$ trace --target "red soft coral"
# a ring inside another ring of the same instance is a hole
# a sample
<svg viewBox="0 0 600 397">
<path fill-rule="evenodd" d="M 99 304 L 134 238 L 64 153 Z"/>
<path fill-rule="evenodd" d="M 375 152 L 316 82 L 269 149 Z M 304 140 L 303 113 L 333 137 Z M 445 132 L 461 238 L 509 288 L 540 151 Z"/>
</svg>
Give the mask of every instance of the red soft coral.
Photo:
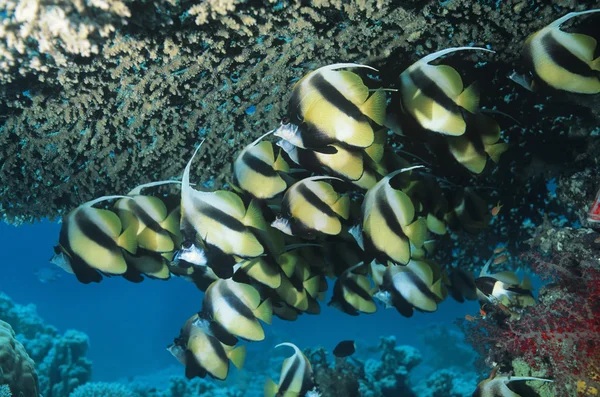
<svg viewBox="0 0 600 397">
<path fill-rule="evenodd" d="M 534 370 L 546 370 L 546 376 L 554 379 L 558 395 L 567 395 L 567 390 L 574 390 L 576 381 L 582 381 L 589 385 L 600 383 L 600 270 L 597 262 L 577 259 L 571 254 L 554 255 L 549 261 L 536 253 L 527 253 L 522 257 L 541 278 L 551 283 L 544 286 L 540 291 L 538 304 L 525 310 L 518 320 L 511 320 L 500 313 L 493 313 L 486 318 L 460 324 L 466 336 L 467 341 L 477 350 L 488 365 L 498 364 L 507 367 L 515 358 L 520 358 L 529 364 Z"/>
</svg>

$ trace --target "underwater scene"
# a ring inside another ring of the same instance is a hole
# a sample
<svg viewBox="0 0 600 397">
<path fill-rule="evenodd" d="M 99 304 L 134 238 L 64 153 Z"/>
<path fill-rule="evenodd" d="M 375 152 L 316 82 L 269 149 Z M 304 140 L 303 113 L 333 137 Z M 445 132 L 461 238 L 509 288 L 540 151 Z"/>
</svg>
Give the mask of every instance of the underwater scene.
<svg viewBox="0 0 600 397">
<path fill-rule="evenodd" d="M 600 16 L 600 1 L 534 0 L 279 0 L 0 0 L 0 397 L 600 397 Z"/>
</svg>

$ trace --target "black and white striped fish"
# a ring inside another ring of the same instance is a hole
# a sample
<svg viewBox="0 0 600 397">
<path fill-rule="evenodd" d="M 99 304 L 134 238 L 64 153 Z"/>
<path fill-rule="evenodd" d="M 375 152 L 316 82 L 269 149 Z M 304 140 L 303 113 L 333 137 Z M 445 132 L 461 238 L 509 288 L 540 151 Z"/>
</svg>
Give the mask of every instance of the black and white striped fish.
<svg viewBox="0 0 600 397">
<path fill-rule="evenodd" d="M 229 360 L 239 369 L 241 369 L 245 360 L 246 351 L 245 346 L 234 347 L 223 344 L 215 337 L 196 326 L 198 318 L 194 314 L 185 324 L 182 329 L 179 337 L 175 339 L 175 342 L 167 348 L 180 362 L 186 366 L 185 375 L 189 379 L 196 377 L 204 378 L 207 374 L 214 378 L 221 380 L 225 380 L 229 372 Z"/>
<path fill-rule="evenodd" d="M 94 205 L 103 201 L 121 198 L 131 199 L 124 196 L 105 196 L 85 203 L 68 213 L 63 219 L 59 239 L 59 244 L 55 249 L 56 254 L 53 263 L 61 263 L 67 271 L 72 271 L 81 283 L 99 282 L 103 279 L 101 273 L 111 275 L 126 275 L 128 268 L 122 249 L 134 254 L 137 250 L 136 231 L 133 227 L 123 230 L 121 222 L 117 214 L 109 210 L 94 208 Z"/>
<path fill-rule="evenodd" d="M 529 68 L 534 77 L 533 81 L 522 76 L 514 75 L 510 77 L 523 86 L 532 90 L 536 89 L 536 82 L 541 82 L 553 88 L 574 93 L 589 94 L 595 94 L 600 93 L 600 57 L 594 58 L 597 43 L 595 39 L 583 34 L 563 32 L 560 28 L 562 24 L 575 17 L 592 13 L 600 12 L 600 8 L 579 12 L 572 12 L 563 16 L 542 29 L 529 36 L 523 45 L 522 56 L 524 61 Z"/>
<path fill-rule="evenodd" d="M 290 357 L 284 360 L 281 371 L 278 386 L 271 378 L 267 379 L 264 388 L 264 397 L 271 397 L 277 396 L 286 397 L 304 397 L 306 393 L 313 389 L 314 385 L 312 366 L 309 361 L 296 345 L 289 343 L 281 343 L 275 347 L 288 346 L 294 348 L 294 354 Z"/>
<path fill-rule="evenodd" d="M 372 144 L 374 139 L 374 131 L 369 119 L 380 125 L 384 124 L 386 108 L 386 98 L 384 90 L 378 90 L 369 96 L 369 89 L 358 75 L 352 72 L 339 70 L 345 68 L 365 68 L 377 70 L 368 66 L 349 63 L 341 63 L 322 67 L 307 74 L 293 88 L 288 107 L 289 119 L 284 121 L 274 134 L 279 137 L 288 141 L 298 147 L 318 150 L 332 143 L 341 143 L 354 147 L 366 148 Z"/>
<path fill-rule="evenodd" d="M 272 131 L 260 137 L 243 149 L 236 159 L 233 165 L 233 181 L 235 185 L 245 192 L 258 199 L 269 199 L 284 191 L 287 186 L 285 181 L 281 177 L 277 171 L 281 171 L 285 172 L 289 171 L 289 167 L 280 155 L 275 153 L 275 149 L 271 143 L 266 141 L 260 142 L 264 137 L 272 133 Z"/>
<path fill-rule="evenodd" d="M 461 135 L 465 132 L 466 124 L 461 112 L 461 108 L 473 113 L 479 109 L 479 93 L 475 83 L 465 89 L 460 74 L 453 68 L 446 65 L 430 65 L 429 63 L 449 53 L 466 50 L 475 50 L 495 52 L 484 48 L 472 47 L 458 47 L 446 49 L 427 55 L 407 68 L 400 76 L 401 85 L 400 90 L 403 108 L 425 129 L 443 134 L 457 136 Z"/>
<path fill-rule="evenodd" d="M 338 235 L 342 229 L 340 218 L 347 219 L 349 215 L 349 206 L 350 200 L 348 196 L 337 193 L 330 184 L 323 181 L 327 179 L 339 179 L 334 177 L 316 176 L 301 180 L 290 187 L 284 196 L 281 205 L 281 212 L 271 226 L 291 236 L 313 237 L 316 232 L 331 235 Z"/>
<path fill-rule="evenodd" d="M 224 280 L 220 279 L 209 286 L 204 295 L 202 311 L 213 320 L 219 323 L 226 331 L 235 336 L 249 340 L 256 341 L 264 340 L 264 331 L 258 319 L 270 324 L 272 317 L 272 309 L 270 299 L 262 301 L 259 292 L 251 285 L 236 282 L 231 279 Z"/>
</svg>

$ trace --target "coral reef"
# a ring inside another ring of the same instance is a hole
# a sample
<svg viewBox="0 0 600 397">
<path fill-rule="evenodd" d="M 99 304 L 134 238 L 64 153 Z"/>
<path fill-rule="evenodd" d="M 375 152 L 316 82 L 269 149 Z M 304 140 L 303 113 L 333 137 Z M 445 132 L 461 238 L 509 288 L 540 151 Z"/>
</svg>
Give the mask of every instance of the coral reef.
<svg viewBox="0 0 600 397">
<path fill-rule="evenodd" d="M 0 385 L 0 397 L 12 397 L 12 394 L 9 386 L 7 385 Z"/>
<path fill-rule="evenodd" d="M 434 324 L 418 330 L 418 333 L 427 349 L 422 352 L 424 358 L 423 361 L 429 366 L 435 369 L 442 369 L 452 367 L 456 367 L 466 369 L 471 369 L 475 357 L 474 353 L 470 347 L 464 343 L 464 336 L 459 329 L 443 324 Z"/>
<path fill-rule="evenodd" d="M 418 350 L 410 346 L 396 346 L 396 338 L 392 336 L 381 338 L 379 348 L 381 351 L 381 356 L 379 360 L 373 359 L 369 359 L 365 362 L 364 367 L 365 376 L 360 381 L 360 395 L 364 397 L 388 397 L 401 395 L 409 397 L 415 395 L 410 386 L 408 380 L 408 373 L 421 362 L 422 358 Z"/>
<path fill-rule="evenodd" d="M 69 396 L 72 397 L 93 397 L 102 396 L 125 397 L 141 397 L 141 395 L 132 390 L 123 384 L 117 383 L 93 382 L 91 383 L 87 383 L 76 388 Z"/>
<path fill-rule="evenodd" d="M 0 212 L 5 222 L 18 223 L 47 216 L 53 218 L 80 202 L 109 193 L 123 193 L 143 181 L 172 178 L 180 173 L 194 143 L 206 136 L 208 149 L 193 168 L 200 180 L 222 185 L 229 173 L 233 152 L 249 142 L 253 137 L 276 126 L 283 113 L 284 100 L 293 82 L 312 68 L 337 61 L 365 62 L 381 69 L 384 85 L 394 87 L 401 70 L 423 54 L 444 47 L 469 44 L 490 46 L 497 51 L 493 62 L 481 62 L 473 77 L 492 76 L 481 80 L 497 86 L 485 90 L 492 105 L 508 103 L 519 120 L 540 120 L 552 111 L 533 107 L 532 99 L 504 77 L 518 64 L 519 47 L 527 35 L 556 18 L 556 14 L 585 8 L 593 2 L 545 1 L 474 2 L 463 0 L 440 2 L 412 1 L 400 5 L 388 0 L 373 2 L 316 0 L 309 3 L 286 1 L 210 1 L 197 4 L 187 1 L 154 1 L 151 8 L 144 0 L 114 0 L 85 2 L 21 0 L 0 2 L 2 47 L 0 110 L 0 145 L 4 162 L 0 173 L 1 191 Z M 556 117 L 552 129 L 543 121 L 531 121 L 526 127 L 532 131 L 585 130 L 588 114 L 583 112 L 570 119 Z M 520 145 L 525 139 L 521 129 L 513 126 L 509 129 Z"/>
<path fill-rule="evenodd" d="M 11 393 L 19 396 L 28 397 L 38 397 L 39 393 L 38 380 L 34 363 L 27 353 L 23 345 L 16 339 L 15 333 L 10 325 L 0 319 L 0 383 L 7 385 L 0 387 L 0 395 L 6 394 L 10 397 Z"/>
<path fill-rule="evenodd" d="M 565 228 L 561 229 L 540 227 L 535 237 L 530 243 L 542 252 L 533 251 L 524 255 L 524 263 L 528 263 L 534 272 L 549 282 L 539 290 L 538 305 L 527 309 L 520 318 L 512 321 L 497 313 L 472 322 L 464 321 L 461 325 L 467 335 L 467 340 L 474 347 L 489 366 L 499 366 L 509 371 L 515 371 L 513 360 L 517 359 L 531 368 L 526 371 L 521 369 L 519 375 L 539 374 L 554 379 L 554 383 L 548 386 L 554 395 L 573 396 L 577 393 L 577 385 L 582 382 L 589 387 L 597 387 L 600 382 L 600 328 L 600 269 L 600 244 L 596 243 L 598 234 L 588 229 Z"/>
<path fill-rule="evenodd" d="M 463 369 L 455 367 L 449 368 L 441 369 L 431 373 L 429 377 L 420 382 L 415 386 L 414 390 L 417 396 L 422 397 L 471 397 L 476 385 L 475 384 L 476 374 L 472 372 L 467 372 Z"/>
<path fill-rule="evenodd" d="M 12 325 L 18 338 L 35 362 L 39 381 L 40 394 L 46 397 L 66 397 L 78 386 L 88 382 L 91 378 L 91 362 L 86 356 L 89 342 L 87 335 L 79 331 L 73 330 L 68 330 L 62 334 L 54 327 L 45 323 L 37 313 L 34 305 L 20 305 L 13 302 L 8 296 L 0 293 L 0 317 Z"/>
</svg>

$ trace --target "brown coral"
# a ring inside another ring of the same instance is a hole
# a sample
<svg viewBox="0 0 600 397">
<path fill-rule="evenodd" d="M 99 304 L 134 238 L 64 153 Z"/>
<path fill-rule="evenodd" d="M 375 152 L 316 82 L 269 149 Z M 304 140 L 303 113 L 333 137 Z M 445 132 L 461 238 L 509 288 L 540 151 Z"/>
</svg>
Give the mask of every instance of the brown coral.
<svg viewBox="0 0 600 397">
<path fill-rule="evenodd" d="M 222 184 L 228 175 L 233 153 L 255 136 L 276 126 L 284 111 L 290 86 L 310 69 L 337 61 L 351 61 L 371 64 L 381 68 L 385 84 L 393 86 L 398 73 L 424 53 L 445 47 L 469 44 L 490 45 L 497 51 L 493 70 L 508 70 L 516 64 L 520 44 L 528 34 L 557 17 L 556 5 L 564 12 L 575 9 L 572 1 L 507 1 L 492 5 L 464 0 L 395 3 L 390 1 L 313 1 L 310 7 L 303 2 L 282 1 L 276 2 L 207 1 L 195 6 L 192 2 L 155 1 L 151 6 L 144 1 L 101 1 L 87 2 L 22 0 L 18 3 L 4 1 L 0 6 L 8 16 L 0 34 L 7 41 L 3 51 L 13 58 L 2 70 L 2 82 L 12 82 L 0 88 L 0 142 L 3 164 L 0 168 L 0 211 L 5 221 L 14 223 L 44 217 L 54 217 L 81 202 L 106 194 L 123 193 L 142 182 L 179 176 L 193 145 L 205 136 L 208 140 L 204 157 L 194 165 L 198 180 Z M 46 14 L 60 25 L 44 24 Z M 245 113 L 250 106 L 255 106 L 255 113 Z"/>
<path fill-rule="evenodd" d="M 22 344 L 16 340 L 14 332 L 11 326 L 7 323 L 0 320 L 0 384 L 7 384 L 10 388 L 12 394 L 16 396 L 31 397 L 39 397 L 37 373 L 35 371 L 33 360 L 29 357 Z"/>
</svg>

